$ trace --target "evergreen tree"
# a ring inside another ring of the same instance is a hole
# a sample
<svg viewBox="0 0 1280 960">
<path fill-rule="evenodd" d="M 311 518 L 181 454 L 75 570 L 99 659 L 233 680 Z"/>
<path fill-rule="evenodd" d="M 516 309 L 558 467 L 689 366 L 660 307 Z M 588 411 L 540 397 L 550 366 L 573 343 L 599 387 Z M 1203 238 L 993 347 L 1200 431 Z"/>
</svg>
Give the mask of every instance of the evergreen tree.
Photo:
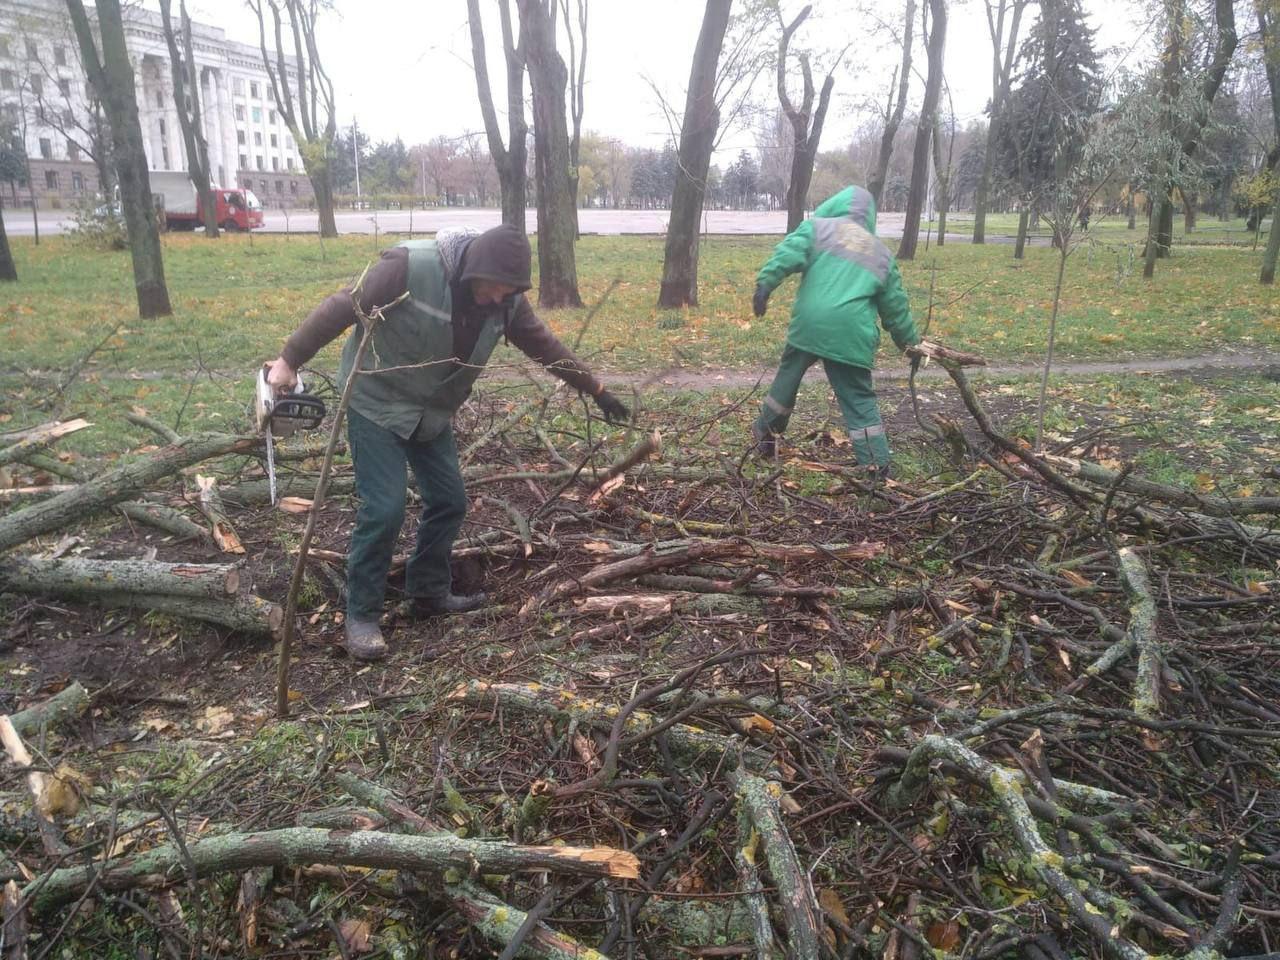
<svg viewBox="0 0 1280 960">
<path fill-rule="evenodd" d="M 1094 30 L 1085 23 L 1081 0 L 1043 0 L 1039 18 L 1021 47 L 1015 69 L 1015 85 L 1007 107 L 1006 122 L 1002 124 L 997 160 L 998 170 L 1022 195 L 1024 214 L 1036 205 L 1038 196 L 1066 175 L 1081 159 L 1089 120 L 1099 111 L 1103 82 L 1094 43 Z"/>
</svg>

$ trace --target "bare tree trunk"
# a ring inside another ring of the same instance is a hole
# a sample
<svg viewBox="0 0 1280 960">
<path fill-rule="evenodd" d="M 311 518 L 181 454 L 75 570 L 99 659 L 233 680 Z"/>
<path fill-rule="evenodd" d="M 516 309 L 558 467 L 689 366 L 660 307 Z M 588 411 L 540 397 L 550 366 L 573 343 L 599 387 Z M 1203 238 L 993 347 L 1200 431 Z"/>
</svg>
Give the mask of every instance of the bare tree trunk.
<svg viewBox="0 0 1280 960">
<path fill-rule="evenodd" d="M 1136 205 L 1134 197 L 1134 193 L 1132 185 L 1130 184 L 1127 201 L 1127 230 L 1136 230 Z"/>
<path fill-rule="evenodd" d="M 514 40 L 508 0 L 499 1 L 507 79 L 508 145 L 504 146 L 490 86 L 479 0 L 467 0 L 474 70 L 489 149 L 499 179 L 503 222 L 515 226 L 522 232 L 526 232 L 526 142 L 528 129 L 524 114 L 524 82 L 525 59 L 523 39 L 517 44 Z"/>
<path fill-rule="evenodd" d="M 4 223 L 2 206 L 0 209 L 0 281 L 7 281 L 16 282 L 18 278 Z"/>
<path fill-rule="evenodd" d="M 40 232 L 39 227 L 38 204 L 34 184 L 34 179 L 31 175 L 28 163 L 28 184 L 29 200 L 31 205 L 32 217 L 34 246 L 39 246 L 40 242 Z"/>
<path fill-rule="evenodd" d="M 320 237 L 325 238 L 337 237 L 331 180 L 332 146 L 336 131 L 336 111 L 333 85 L 319 58 L 316 37 L 316 20 L 320 7 L 309 0 L 247 0 L 257 17 L 260 29 L 260 50 L 264 68 L 268 75 L 277 110 L 295 139 L 315 197 Z M 274 29 L 274 64 L 267 45 L 266 2 L 269 7 Z M 292 49 L 286 51 L 285 12 Z M 291 67 L 285 59 L 290 56 L 294 59 Z"/>
<path fill-rule="evenodd" d="M 1274 130 L 1277 136 L 1277 145 L 1268 155 L 1268 167 L 1274 173 L 1280 173 L 1280 42 L 1273 12 L 1274 8 L 1271 4 L 1257 3 L 1255 7 L 1263 53 L 1263 62 L 1271 97 Z M 1274 285 L 1277 261 L 1280 256 L 1280 193 L 1273 204 L 1271 227 L 1260 274 L 1260 282 L 1264 285 Z M 1261 227 L 1261 215 L 1259 211 L 1258 222 L 1258 232 Z"/>
<path fill-rule="evenodd" d="M 925 90 L 913 153 L 913 165 L 902 239 L 897 254 L 899 260 L 914 260 L 918 239 L 921 216 L 927 191 L 930 156 L 930 141 L 940 97 L 947 22 L 946 0 L 928 0 L 932 23 L 927 43 L 928 67 Z"/>
<path fill-rule="evenodd" d="M 1019 211 L 1019 219 L 1013 257 L 1016 259 L 1023 259 L 1024 257 L 1030 214 L 1029 209 L 1024 201 Z"/>
<path fill-rule="evenodd" d="M 896 103 L 891 85 L 889 102 L 886 106 L 886 123 L 882 134 L 876 167 L 868 183 L 868 188 L 879 207 L 895 140 L 905 109 L 912 59 L 912 40 L 915 11 L 915 0 L 907 0 L 905 11 L 902 42 L 903 52 L 902 62 L 897 75 L 897 90 Z"/>
<path fill-rule="evenodd" d="M 187 153 L 189 174 L 197 194 L 205 227 L 205 237 L 212 239 L 218 238 L 217 208 L 212 188 L 207 146 L 201 125 L 201 108 L 198 70 L 195 65 L 191 23 L 184 0 L 180 0 L 181 29 L 184 49 L 180 51 L 172 23 L 171 8 L 172 0 L 160 0 L 163 28 L 169 52 L 175 103 L 180 127 Z"/>
<path fill-rule="evenodd" d="M 945 159 L 942 153 L 941 125 L 936 116 L 932 139 L 932 146 L 937 196 L 936 204 L 938 213 L 937 246 L 942 247 L 945 243 L 947 216 L 949 211 L 954 143 L 955 137 L 954 111 L 952 107 L 952 117 L 951 134 Z"/>
<path fill-rule="evenodd" d="M 1197 223 L 1197 206 L 1198 198 L 1197 194 L 1188 192 L 1184 190 L 1182 193 L 1184 205 L 1184 234 L 1190 234 L 1195 231 Z"/>
<path fill-rule="evenodd" d="M 97 16 L 101 39 L 101 58 L 82 0 L 66 0 L 89 79 L 105 109 L 112 138 L 112 151 L 128 233 L 139 313 L 142 318 L 170 315 L 172 311 L 165 282 L 161 243 L 137 108 L 135 81 L 125 39 L 119 0 L 96 0 Z"/>
<path fill-rule="evenodd" d="M 786 64 L 790 39 L 812 10 L 811 5 L 806 5 L 790 24 L 785 26 L 780 41 L 777 62 L 777 89 L 781 106 L 792 128 L 793 138 L 792 162 L 786 196 L 788 214 L 787 233 L 795 230 L 803 220 L 808 192 L 825 117 L 834 83 L 834 73 L 829 73 L 824 82 L 815 112 L 814 107 L 814 86 L 808 53 L 800 54 L 803 82 L 803 99 L 799 109 L 791 102 L 786 90 Z"/>
<path fill-rule="evenodd" d="M 578 289 L 574 246 L 576 218 L 570 180 L 571 163 L 566 115 L 565 90 L 568 78 L 566 65 L 555 48 L 555 38 L 549 13 L 540 0 L 517 0 L 532 90 L 535 140 L 535 174 L 537 183 L 539 285 L 539 305 L 545 308 L 580 307 L 582 303 Z"/>
<path fill-rule="evenodd" d="M 706 179 L 719 122 L 719 112 L 715 97 L 715 80 L 732 0 L 707 0 L 703 21 L 695 49 L 682 125 L 678 165 L 664 256 L 663 274 L 658 303 L 658 307 L 671 308 L 697 304 L 697 280 L 699 229 L 706 189 Z"/>
</svg>

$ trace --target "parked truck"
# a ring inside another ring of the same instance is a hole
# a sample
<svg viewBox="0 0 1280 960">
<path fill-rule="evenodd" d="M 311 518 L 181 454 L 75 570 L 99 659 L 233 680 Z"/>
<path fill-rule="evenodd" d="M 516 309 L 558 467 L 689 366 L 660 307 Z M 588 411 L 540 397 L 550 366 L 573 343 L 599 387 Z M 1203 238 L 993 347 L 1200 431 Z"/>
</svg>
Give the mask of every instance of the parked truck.
<svg viewBox="0 0 1280 960">
<path fill-rule="evenodd" d="M 151 171 L 150 178 L 152 192 L 162 198 L 166 227 L 171 230 L 191 230 L 204 225 L 203 209 L 194 185 L 186 171 Z M 252 190 L 227 189 L 215 187 L 213 193 L 216 205 L 216 220 L 221 229 L 230 232 L 253 229 L 263 226 L 263 210 L 260 202 Z"/>
</svg>

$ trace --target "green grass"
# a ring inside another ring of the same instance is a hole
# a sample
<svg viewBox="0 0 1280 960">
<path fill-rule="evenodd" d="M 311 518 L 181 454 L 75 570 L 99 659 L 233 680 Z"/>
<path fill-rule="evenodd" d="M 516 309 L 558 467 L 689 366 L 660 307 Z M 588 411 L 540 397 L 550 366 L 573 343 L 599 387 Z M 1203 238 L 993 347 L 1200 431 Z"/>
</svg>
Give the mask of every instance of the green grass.
<svg viewBox="0 0 1280 960">
<path fill-rule="evenodd" d="M 71 388 L 64 410 L 116 422 L 114 428 L 84 432 L 71 445 L 88 453 L 105 453 L 153 441 L 119 419 L 130 405 L 159 413 L 182 430 L 247 428 L 252 372 L 258 363 L 276 355 L 284 339 L 323 297 L 351 281 L 376 253 L 372 236 L 349 236 L 321 244 L 316 237 L 238 236 L 211 242 L 195 236 L 168 236 L 164 242 L 174 316 L 142 322 L 136 318 L 128 254 L 81 250 L 62 238 L 14 241 L 20 283 L 5 288 L 0 310 L 0 429 L 43 418 L 41 406 L 79 357 L 115 330 Z M 751 317 L 749 301 L 755 274 L 777 238 L 716 236 L 702 242 L 699 307 L 679 311 L 659 310 L 654 304 L 663 257 L 660 237 L 584 237 L 577 249 L 583 301 L 593 305 L 615 278 L 620 284 L 586 329 L 580 351 L 601 371 L 657 371 L 671 367 L 764 370 L 777 361 L 797 280 L 789 279 L 775 294 L 763 321 Z M 1245 347 L 1280 347 L 1280 301 L 1273 290 L 1256 284 L 1257 256 L 1241 248 L 1182 247 L 1159 265 L 1154 282 L 1143 281 L 1125 246 L 1093 245 L 1074 253 L 1069 263 L 1059 327 L 1059 360 L 1191 355 Z M 1024 261 L 1012 260 L 1010 246 L 952 243 L 902 265 L 919 323 L 929 317 L 929 284 L 934 298 L 929 334 L 997 361 L 1036 363 L 1043 353 L 1055 268 L 1055 251 L 1032 247 Z M 587 314 L 582 310 L 546 311 L 545 320 L 567 341 L 576 338 Z M 314 363 L 320 370 L 334 370 L 340 345 L 334 343 Z M 517 358 L 511 348 L 501 347 L 495 362 Z"/>
<path fill-rule="evenodd" d="M 100 353 L 96 368 L 117 372 L 208 368 L 221 371 L 246 370 L 277 352 L 283 340 L 322 298 L 351 280 L 375 253 L 372 237 L 352 236 L 320 244 L 315 237 L 225 237 L 215 243 L 190 235 L 165 238 L 167 274 L 175 315 L 142 323 L 135 316 L 128 254 L 83 251 L 56 237 L 34 248 L 26 238 L 14 242 L 21 283 L 7 290 L 0 321 L 5 363 L 21 369 L 62 370 L 118 324 L 122 328 Z M 704 367 L 757 367 L 772 364 L 780 350 L 796 279 L 779 288 L 763 321 L 751 317 L 749 301 L 756 271 L 772 249 L 773 237 L 715 237 L 704 240 L 700 265 L 700 306 L 682 312 L 655 308 L 663 241 L 652 237 L 586 237 L 577 248 L 583 301 L 594 303 L 614 278 L 621 284 L 586 331 L 581 348 L 605 369 L 655 369 L 675 362 Z M 1257 257 L 1244 249 L 1178 248 L 1173 259 L 1160 263 L 1154 282 L 1143 281 L 1127 247 L 1100 245 L 1076 251 L 1069 264 L 1061 316 L 1059 351 L 1061 359 L 1192 354 L 1249 344 L 1280 345 L 1280 299 L 1256 283 Z M 1043 348 L 1056 264 L 1054 251 L 1037 246 L 1021 261 L 1013 260 L 1008 245 L 976 246 L 952 243 L 902 266 L 919 321 L 929 315 L 929 285 L 936 266 L 931 333 L 997 360 L 1034 360 Z M 564 336 L 576 337 L 583 311 L 548 311 L 544 318 Z M 336 367 L 337 344 L 321 358 Z"/>
</svg>

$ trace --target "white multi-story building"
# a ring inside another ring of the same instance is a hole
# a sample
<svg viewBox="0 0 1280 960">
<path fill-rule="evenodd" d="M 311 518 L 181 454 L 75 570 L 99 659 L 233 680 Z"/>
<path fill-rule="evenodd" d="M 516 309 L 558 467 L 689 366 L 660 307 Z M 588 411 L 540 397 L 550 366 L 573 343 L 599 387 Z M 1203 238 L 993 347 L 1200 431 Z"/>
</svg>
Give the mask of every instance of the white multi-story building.
<svg viewBox="0 0 1280 960">
<path fill-rule="evenodd" d="M 38 204 L 58 207 L 79 196 L 94 195 L 99 183 L 92 155 L 95 140 L 91 93 L 64 0 L 0 0 L 0 121 L 10 132 L 14 147 L 26 153 Z M 276 106 L 259 47 L 229 40 L 221 28 L 192 22 L 192 38 L 199 81 L 203 124 L 214 185 L 250 187 L 267 206 L 298 205 L 311 199 L 311 187 L 303 171 L 299 151 Z M 187 171 L 187 153 L 178 120 L 169 53 L 159 12 L 134 7 L 125 10 L 125 35 L 134 70 L 140 122 L 150 169 Z M 0 192 L 9 203 L 29 203 L 26 189 L 0 182 Z"/>
</svg>

